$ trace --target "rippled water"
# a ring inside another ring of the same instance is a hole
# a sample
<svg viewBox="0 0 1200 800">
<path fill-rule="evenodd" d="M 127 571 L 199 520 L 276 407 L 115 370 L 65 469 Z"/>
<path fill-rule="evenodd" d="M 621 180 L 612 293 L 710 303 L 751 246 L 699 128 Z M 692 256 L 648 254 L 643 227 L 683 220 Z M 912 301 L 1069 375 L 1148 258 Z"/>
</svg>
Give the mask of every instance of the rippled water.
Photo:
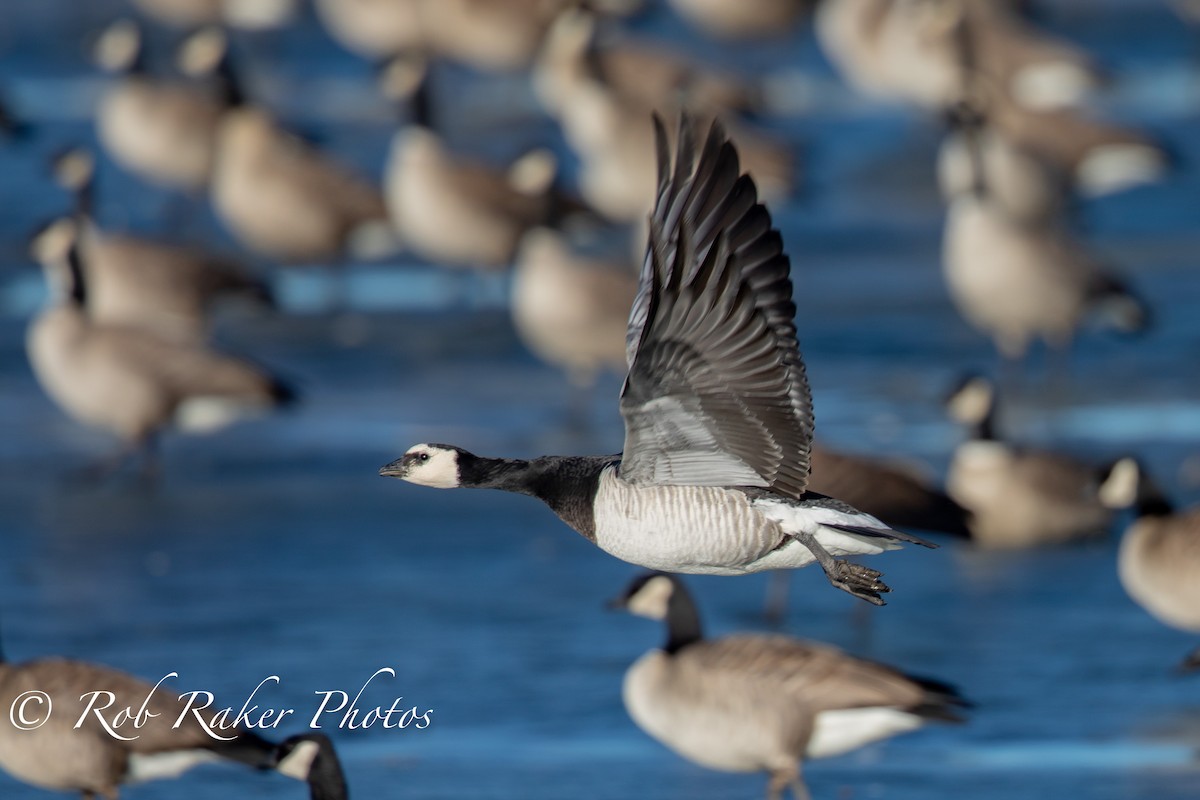
<svg viewBox="0 0 1200 800">
<path fill-rule="evenodd" d="M 295 412 L 203 439 L 168 438 L 165 482 L 153 492 L 128 481 L 101 487 L 72 486 L 65 474 L 112 445 L 66 419 L 43 398 L 23 359 L 22 327 L 41 296 L 38 281 L 19 255 L 29 226 L 66 205 L 46 184 L 41 159 L 63 144 L 91 137 L 85 114 L 94 80 L 68 40 L 106 18 L 108 4 L 6 0 L 0 39 L 0 86 L 40 125 L 35 139 L 0 152 L 0 254 L 11 268 L 0 279 L 0 593 L 5 648 L 12 659 L 58 654 L 110 664 L 150 679 L 178 671 L 176 690 L 205 689 L 235 708 L 268 675 L 281 680 L 259 692 L 264 704 L 296 710 L 289 733 L 308 723 L 325 690 L 355 692 L 381 667 L 397 671 L 371 683 L 359 705 L 433 709 L 429 729 L 333 729 L 356 798 L 716 798 L 760 796 L 760 778 L 707 772 L 673 756 L 635 729 L 619 703 L 622 670 L 662 635 L 655 625 L 601 609 L 636 571 L 592 548 L 531 499 L 486 492 L 438 492 L 376 477 L 377 468 L 416 441 L 454 441 L 486 454 L 613 452 L 622 442 L 615 375 L 596 388 L 586 431 L 566 427 L 569 391 L 562 377 L 523 351 L 501 306 L 447 307 L 453 288 L 421 265 L 384 265 L 352 274 L 351 292 L 368 311 L 366 345 L 341 348 L 323 315 L 223 319 L 220 338 L 297 380 L 307 399 Z M 960 797 L 1185 798 L 1200 787 L 1200 680 L 1176 678 L 1169 669 L 1196 641 L 1153 621 L 1124 595 L 1115 577 L 1115 539 L 1077 548 L 995 556 L 950 542 L 939 551 L 902 551 L 873 560 L 895 590 L 884 609 L 871 609 L 830 588 L 814 569 L 794 574 L 786 630 L 956 683 L 979 705 L 968 726 L 935 728 L 805 768 L 815 797 Z M 775 213 L 795 266 L 800 333 L 815 393 L 820 438 L 848 449 L 911 456 L 942 468 L 959 434 L 942 419 L 938 400 L 962 369 L 994 367 L 989 346 L 957 318 L 946 299 L 937 264 L 940 211 L 928 173 L 937 127 L 857 100 L 838 88 L 805 35 L 791 41 L 719 56 L 747 68 L 776 63 L 811 70 L 815 107 L 770 124 L 806 150 L 807 190 Z M 1183 153 L 1183 169 L 1171 182 L 1091 204 L 1085 214 L 1090 234 L 1156 309 L 1156 329 L 1138 341 L 1085 336 L 1061 382 L 1037 359 L 1007 417 L 1018 436 L 1098 457 L 1137 452 L 1181 503 L 1200 499 L 1200 320 L 1200 177 L 1200 100 L 1187 31 L 1151 2 L 1063 3 L 1049 16 L 1115 68 L 1119 79 L 1102 110 L 1155 128 Z M 357 87 L 370 73 L 306 26 L 261 44 L 276 55 L 275 88 L 319 74 L 311 98 L 341 98 L 336 108 L 276 91 L 276 103 L 366 169 L 383 154 L 389 113 Z M 127 797 L 302 797 L 302 789 L 284 779 L 214 765 L 177 781 L 129 789 Z M 762 627 L 764 577 L 691 579 L 712 634 Z M 105 222 L 151 230 L 164 225 L 167 199 L 104 165 Z M 463 85 L 463 142 L 480 144 L 496 105 L 481 80 L 453 74 Z M 320 272 L 299 272 L 277 278 L 290 307 L 310 308 L 325 286 Z M 661 12 L 638 24 L 703 54 L 706 48 Z M 0 774 L 2 798 L 43 796 Z M 203 214 L 191 230 L 227 245 Z M 503 297 L 499 280 L 478 290 L 481 297 Z M 546 127 L 535 119 L 514 140 Z M 525 86 L 503 82 L 531 104 Z"/>
</svg>

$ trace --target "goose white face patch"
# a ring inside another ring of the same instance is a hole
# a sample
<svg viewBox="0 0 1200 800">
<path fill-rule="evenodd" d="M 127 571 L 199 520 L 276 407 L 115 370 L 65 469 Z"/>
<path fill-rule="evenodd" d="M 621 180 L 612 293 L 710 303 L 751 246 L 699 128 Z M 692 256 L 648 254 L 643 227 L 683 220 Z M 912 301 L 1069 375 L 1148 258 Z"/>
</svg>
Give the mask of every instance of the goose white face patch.
<svg viewBox="0 0 1200 800">
<path fill-rule="evenodd" d="M 1101 503 L 1111 509 L 1121 509 L 1131 506 L 1137 499 L 1140 480 L 1140 469 L 1136 461 L 1131 458 L 1123 458 L 1113 466 L 1104 482 L 1099 486 L 1098 497 Z"/>
<path fill-rule="evenodd" d="M 989 412 L 994 401 L 994 390 L 990 382 L 982 378 L 973 378 L 963 385 L 950 399 L 948 404 L 950 415 L 957 421 L 964 424 L 977 424 L 984 420 Z"/>
<path fill-rule="evenodd" d="M 626 607 L 630 613 L 656 620 L 663 620 L 667 617 L 669 603 L 674 587 L 669 579 L 660 575 L 650 579 L 626 602 Z"/>
<path fill-rule="evenodd" d="M 456 451 L 425 444 L 418 444 L 406 451 L 404 460 L 408 466 L 401 478 L 407 482 L 435 488 L 455 488 L 461 485 L 458 463 L 458 455 Z"/>
<path fill-rule="evenodd" d="M 282 759 L 276 767 L 276 771 L 285 776 L 300 781 L 307 781 L 313 763 L 319 754 L 320 748 L 317 743 L 310 741 L 303 741 L 298 743 L 290 753 Z"/>
</svg>

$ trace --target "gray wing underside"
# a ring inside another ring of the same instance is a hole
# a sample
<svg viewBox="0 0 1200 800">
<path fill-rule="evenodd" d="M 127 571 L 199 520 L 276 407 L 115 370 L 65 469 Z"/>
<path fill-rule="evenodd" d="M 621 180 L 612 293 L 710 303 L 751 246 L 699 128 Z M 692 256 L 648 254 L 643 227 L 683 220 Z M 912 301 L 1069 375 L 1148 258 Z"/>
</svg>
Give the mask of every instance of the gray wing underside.
<svg viewBox="0 0 1200 800">
<path fill-rule="evenodd" d="M 628 373 L 620 402 L 626 431 L 621 477 L 637 484 L 761 486 L 795 497 L 802 496 L 807 482 L 813 425 L 811 397 L 796 337 L 789 263 L 766 208 L 758 203 L 754 182 L 740 171 L 737 153 L 719 125 L 714 123 L 697 158 L 694 127 L 686 118 L 682 123 L 673 171 L 662 123 L 655 118 L 659 170 L 657 204 L 651 218 L 649 242 L 627 336 Z"/>
</svg>

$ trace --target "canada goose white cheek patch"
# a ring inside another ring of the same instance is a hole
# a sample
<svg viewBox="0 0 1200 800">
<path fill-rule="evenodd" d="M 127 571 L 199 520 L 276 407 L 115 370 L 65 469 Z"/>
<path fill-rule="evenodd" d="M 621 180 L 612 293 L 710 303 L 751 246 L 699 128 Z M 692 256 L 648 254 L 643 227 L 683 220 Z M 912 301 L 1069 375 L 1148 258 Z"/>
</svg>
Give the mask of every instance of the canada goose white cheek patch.
<svg viewBox="0 0 1200 800">
<path fill-rule="evenodd" d="M 307 781 L 312 765 L 319 753 L 319 747 L 315 742 L 306 741 L 298 743 L 295 747 L 287 756 L 282 759 L 275 770 L 284 776 L 301 781 Z"/>
<path fill-rule="evenodd" d="M 201 749 L 172 751 L 153 754 L 131 754 L 129 761 L 127 780 L 132 783 L 145 782 L 176 777 L 200 764 L 220 761 L 220 758 L 210 751 Z"/>
<path fill-rule="evenodd" d="M 1115 464 L 1099 488 L 1098 497 L 1102 504 L 1111 509 L 1121 509 L 1132 505 L 1137 499 L 1140 477 L 1140 470 L 1137 462 L 1130 458 L 1123 458 Z"/>
<path fill-rule="evenodd" d="M 648 580 L 627 602 L 627 608 L 630 613 L 656 620 L 666 619 L 670 597 L 673 592 L 673 585 L 667 577 L 657 576 Z"/>
</svg>

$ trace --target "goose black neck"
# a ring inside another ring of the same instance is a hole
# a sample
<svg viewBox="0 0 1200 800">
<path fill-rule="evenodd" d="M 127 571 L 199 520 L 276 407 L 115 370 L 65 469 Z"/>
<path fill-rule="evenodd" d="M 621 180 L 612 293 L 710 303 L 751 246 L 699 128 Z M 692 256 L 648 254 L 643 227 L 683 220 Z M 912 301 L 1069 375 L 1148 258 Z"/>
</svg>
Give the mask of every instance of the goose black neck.
<svg viewBox="0 0 1200 800">
<path fill-rule="evenodd" d="M 1175 510 L 1171 503 L 1156 486 L 1149 482 L 1144 480 L 1135 503 L 1134 511 L 1137 518 L 1158 518 L 1170 516 Z"/>
<path fill-rule="evenodd" d="M 78 186 L 75 192 L 75 218 L 81 222 L 93 219 L 95 208 L 95 175 L 94 171 Z"/>
<path fill-rule="evenodd" d="M 87 295 L 83 266 L 78 237 L 76 237 L 76 241 L 72 243 L 67 255 L 67 261 L 69 282 L 67 296 L 70 303 L 81 309 L 86 307 Z"/>
<path fill-rule="evenodd" d="M 239 78 L 233 64 L 230 54 L 226 52 L 222 56 L 217 65 L 214 72 L 217 79 L 221 101 L 227 108 L 236 108 L 245 105 L 246 96 Z"/>
<path fill-rule="evenodd" d="M 990 442 L 997 441 L 996 427 L 997 408 L 994 397 L 989 403 L 986 411 L 982 417 L 974 424 L 971 430 L 972 437 L 976 440 Z"/>
<path fill-rule="evenodd" d="M 409 124 L 432 131 L 436 130 L 436 120 L 431 85 L 431 77 L 428 72 L 421 77 L 409 98 Z"/>
<path fill-rule="evenodd" d="M 330 742 L 325 736 L 314 736 L 313 739 L 318 743 L 320 750 L 309 771 L 308 780 L 311 800 L 347 800 L 348 791 L 343 770 Z"/>
<path fill-rule="evenodd" d="M 667 633 L 667 641 L 663 649 L 669 654 L 674 654 L 688 646 L 702 640 L 703 636 L 701 622 L 694 600 L 682 583 L 675 578 L 671 578 L 674 588 L 669 599 L 666 619 Z"/>
<path fill-rule="evenodd" d="M 461 451 L 458 459 L 459 483 L 465 487 L 490 488 L 536 497 L 543 502 L 573 529 L 591 541 L 595 541 L 595 521 L 593 505 L 602 472 L 606 467 L 619 461 L 619 456 L 544 456 L 531 460 L 485 458 Z"/>
</svg>

